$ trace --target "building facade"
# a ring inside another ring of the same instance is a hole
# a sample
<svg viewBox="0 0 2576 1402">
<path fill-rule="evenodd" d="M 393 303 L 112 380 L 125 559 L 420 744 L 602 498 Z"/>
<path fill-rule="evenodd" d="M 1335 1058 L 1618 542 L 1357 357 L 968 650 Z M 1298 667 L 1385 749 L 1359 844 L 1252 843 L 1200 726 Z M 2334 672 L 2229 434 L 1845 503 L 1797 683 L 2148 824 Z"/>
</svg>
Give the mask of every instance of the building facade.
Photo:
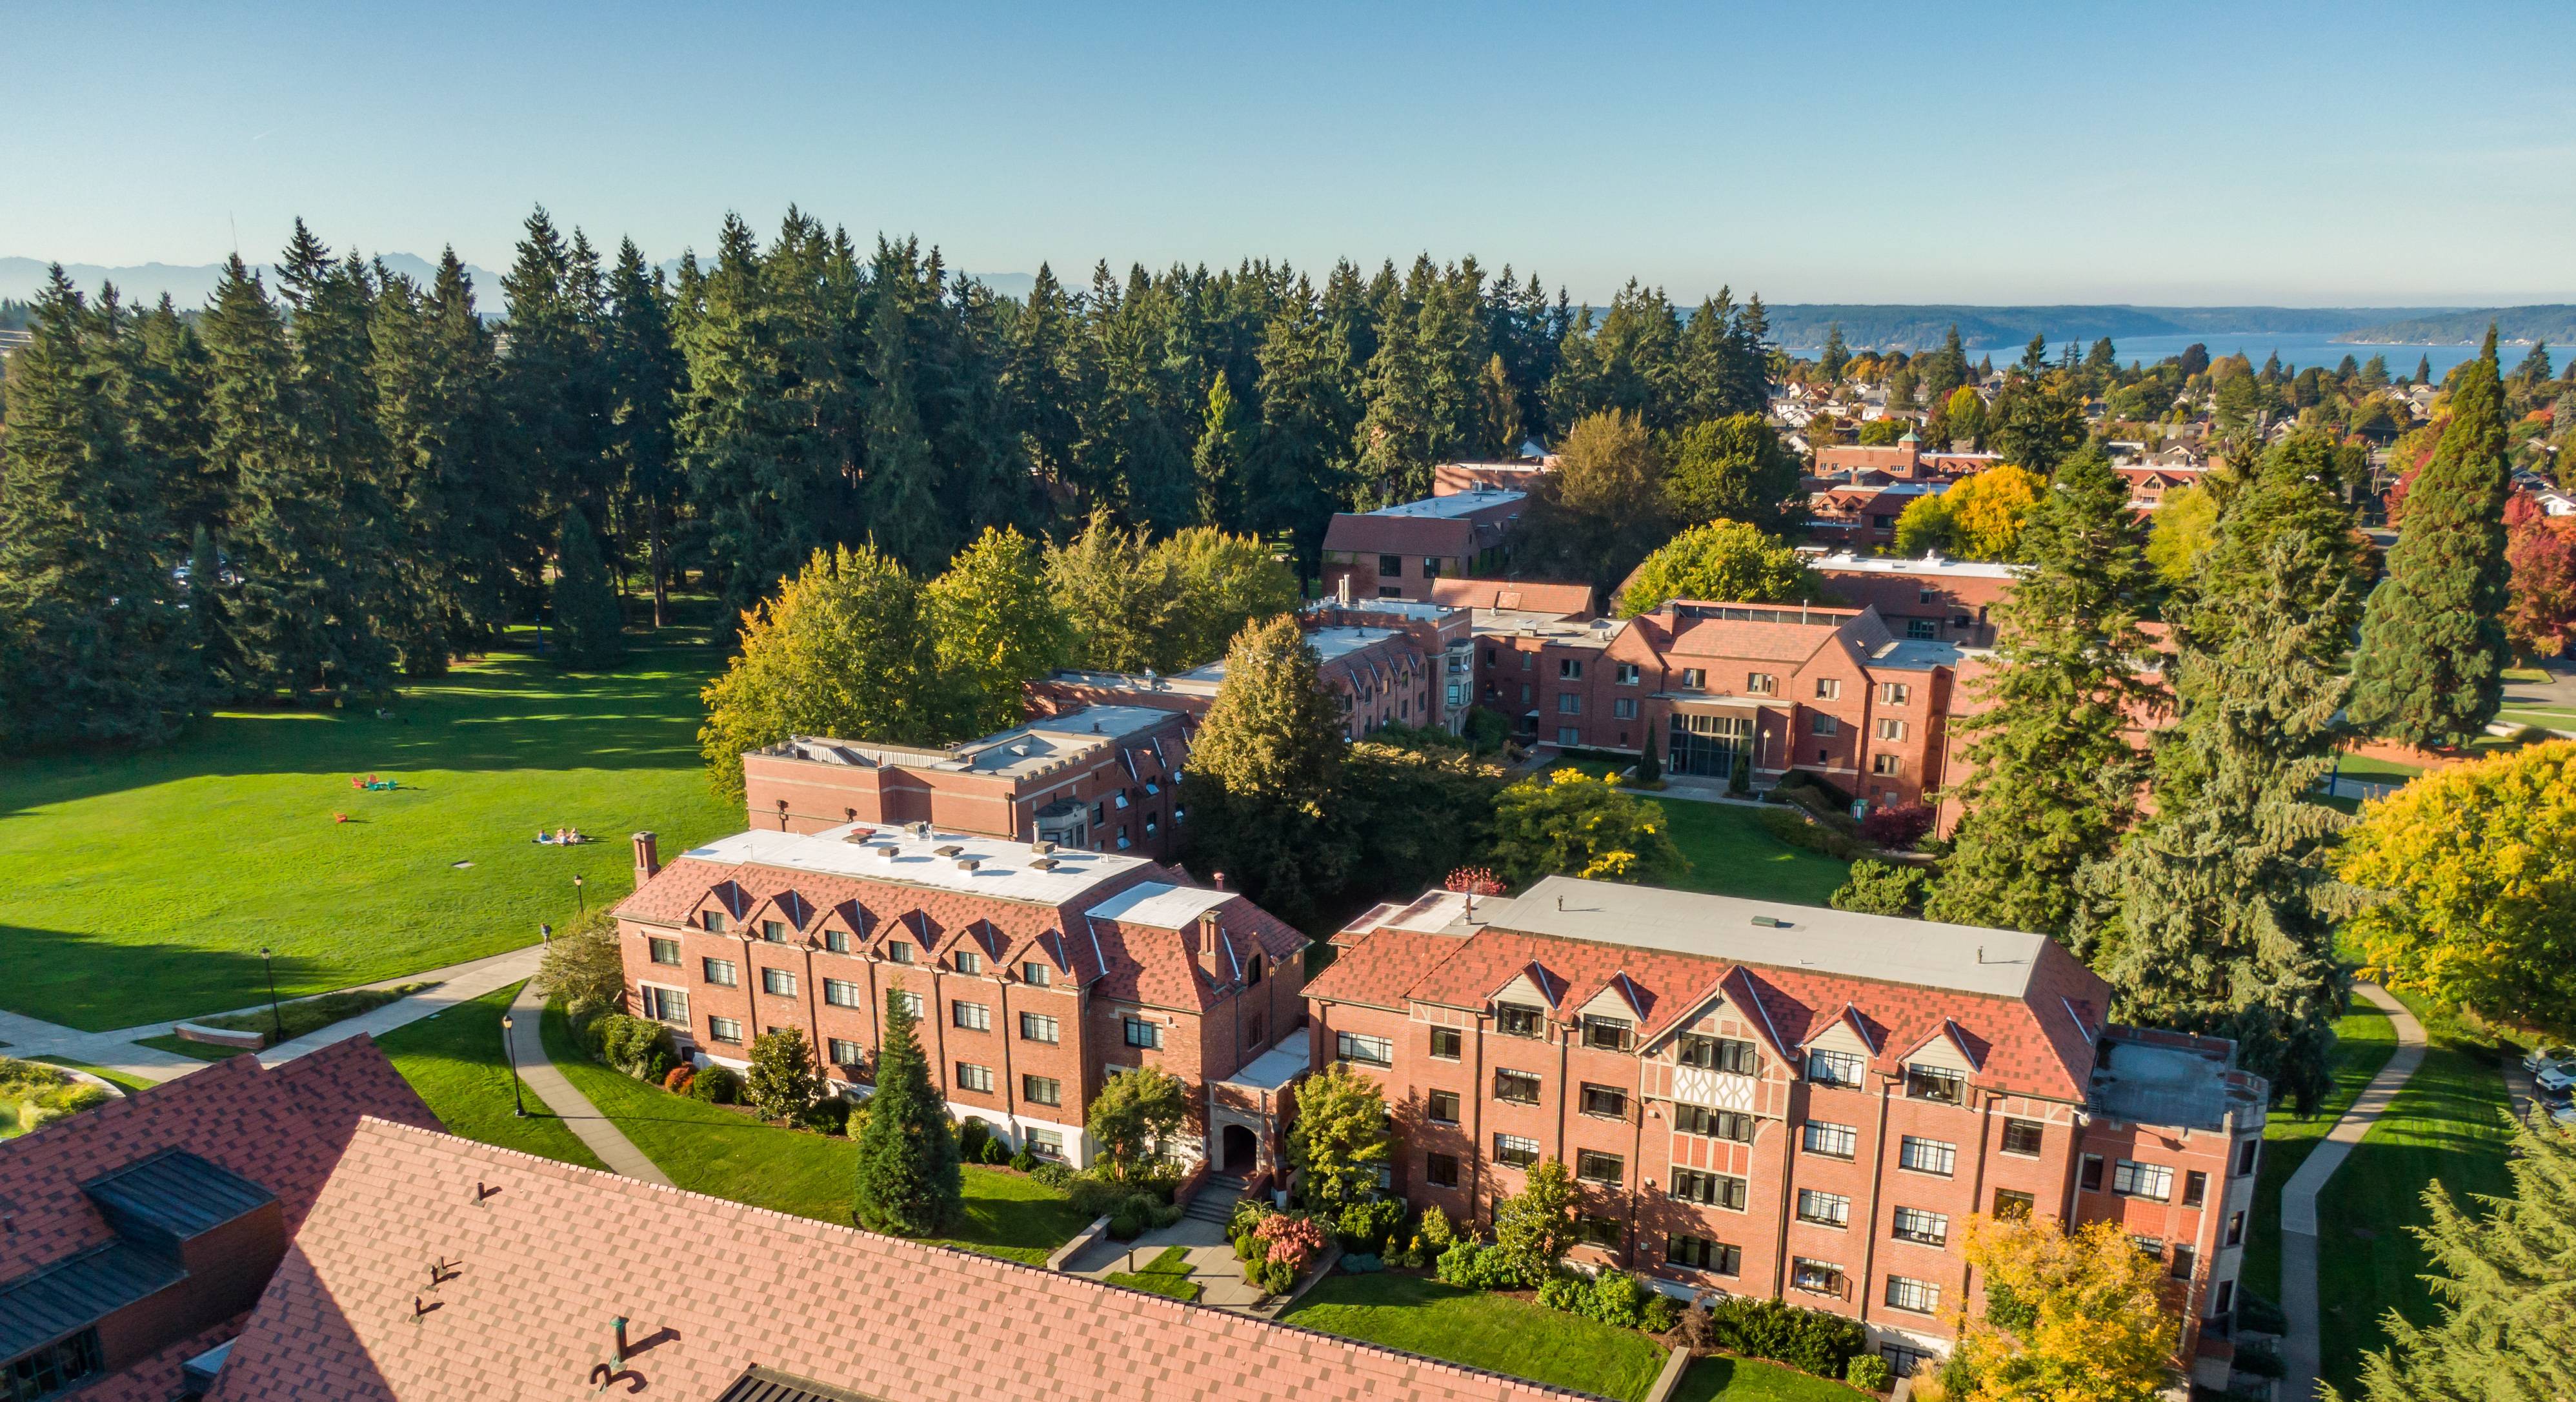
<svg viewBox="0 0 2576 1402">
<path fill-rule="evenodd" d="M 1990 648 L 1996 638 L 1992 609 L 2010 591 L 2015 567 L 1993 562 L 1949 560 L 1934 552 L 1919 559 L 1876 557 L 1841 551 L 1809 558 L 1808 564 L 1825 580 L 1838 603 L 1876 610 L 1893 634 L 1906 639 L 1949 643 L 1964 648 Z"/>
<path fill-rule="evenodd" d="M 1528 499 L 1526 493 L 1466 480 L 1459 490 L 1362 513 L 1336 513 L 1329 522 L 1322 546 L 1322 573 L 1325 592 L 1363 599 L 1383 597 L 1430 601 L 1433 581 L 1445 578 L 1498 574 L 1508 566 L 1508 538 Z"/>
<path fill-rule="evenodd" d="M 2053 941 L 2036 936 L 1554 877 L 1513 900 L 1441 893 L 1370 912 L 1334 939 L 1340 955 L 1308 988 L 1313 1065 L 1341 1064 L 1381 1082 L 1396 1120 L 1395 1190 L 1478 1223 L 1544 1159 L 1563 1161 L 1580 1187 L 1578 1264 L 1644 1271 L 1670 1293 L 1771 1296 L 1856 1319 L 1901 1374 L 1949 1347 L 1944 1311 L 1983 1306 L 1959 1242 L 1972 1213 L 2119 1223 L 2165 1263 L 2190 1360 L 2204 1331 L 2222 1338 L 2233 1315 L 2267 1086 L 2234 1066 L 2232 1043 L 2108 1025 L 2109 987 Z"/>
</svg>

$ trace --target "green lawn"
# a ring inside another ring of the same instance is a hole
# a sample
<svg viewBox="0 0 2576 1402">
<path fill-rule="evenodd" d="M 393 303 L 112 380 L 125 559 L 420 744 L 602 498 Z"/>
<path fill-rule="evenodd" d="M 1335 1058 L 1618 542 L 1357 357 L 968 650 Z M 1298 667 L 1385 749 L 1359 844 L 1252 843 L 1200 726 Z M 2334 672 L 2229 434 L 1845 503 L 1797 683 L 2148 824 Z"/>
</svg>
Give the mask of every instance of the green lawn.
<svg viewBox="0 0 2576 1402">
<path fill-rule="evenodd" d="M 1105 1279 L 1110 1284 L 1171 1297 L 1187 1302 L 1198 1301 L 1203 1288 L 1190 1279 L 1190 1268 L 1187 1261 L 1188 1248 L 1171 1245 L 1136 1272 L 1111 1273 Z"/>
<path fill-rule="evenodd" d="M 2285 1107 L 2272 1112 L 2266 1123 L 2253 1212 L 2253 1228 L 2248 1240 L 2242 1275 L 2243 1288 L 2277 1303 L 2279 1296 L 2279 1199 L 2282 1188 L 2396 1050 L 2394 1031 L 2388 1017 L 2357 998 L 2336 1025 L 2335 1082 L 2331 1096 L 2316 1115 L 2300 1119 Z"/>
<path fill-rule="evenodd" d="M 523 1093 L 529 1116 L 515 1117 L 510 1066 L 505 1055 L 499 1021 L 520 987 L 512 985 L 394 1030 L 377 1039 L 380 1048 L 450 1131 L 463 1137 L 587 1167 L 605 1167 L 532 1091 Z"/>
<path fill-rule="evenodd" d="M 2369 782 L 2404 783 L 2424 773 L 2421 767 L 2347 752 L 2339 757 L 2336 773 L 2343 777 Z"/>
<path fill-rule="evenodd" d="M 549 1007 L 542 1028 L 549 1057 L 587 1098 L 681 1188 L 845 1226 L 850 1220 L 856 1149 L 850 1140 L 764 1124 L 740 1111 L 675 1095 L 585 1059 L 559 1009 Z M 979 1166 L 965 1168 L 965 1219 L 944 1243 L 1042 1265 L 1051 1252 L 1089 1224 L 1060 1193 L 1020 1174 Z"/>
<path fill-rule="evenodd" d="M 151 1088 L 154 1083 L 105 1067 L 56 1056 L 38 1056 L 34 1060 L 86 1072 L 108 1082 L 127 1095 Z"/>
<path fill-rule="evenodd" d="M 50 757 L 0 762 L 0 940 L 13 956 L 0 1007 L 89 1030 L 254 1007 L 269 1001 L 259 948 L 273 947 L 278 993 L 294 997 L 392 978 L 533 942 L 539 921 L 566 922 L 578 905 L 572 877 L 586 876 L 589 900 L 615 900 L 628 890 L 629 831 L 655 828 L 667 853 L 741 825 L 741 815 L 709 795 L 696 751 L 700 685 L 718 666 L 712 649 L 669 633 L 613 675 L 568 675 L 521 653 L 504 653 L 405 691 L 382 720 L 372 710 L 222 712 L 175 746 L 139 755 Z M 573 825 L 604 840 L 571 850 L 531 842 L 537 830 Z M 354 791 L 349 778 L 374 773 L 400 779 L 398 792 Z"/>
<path fill-rule="evenodd" d="M 2418 1324 L 2432 1323 L 2436 1305 L 2421 1277 L 2431 1265 L 2410 1229 L 2430 1220 L 2420 1199 L 2428 1182 L 2441 1181 L 2465 1210 L 2479 1212 L 2474 1195 L 2508 1193 L 2510 1132 L 2501 1115 L 2509 1102 L 2499 1063 L 2499 1048 L 2413 998 L 2399 995 L 2427 1026 L 2428 1053 L 2421 1067 L 2320 1197 L 2319 1263 L 2323 1376 L 2350 1394 L 2362 1354 L 2386 1346 L 2383 1316 L 2393 1307 Z"/>
<path fill-rule="evenodd" d="M 1524 1297 L 1465 1290 L 1423 1277 L 1379 1273 L 1330 1276 L 1315 1285 L 1282 1322 L 1548 1384 L 1634 1402 L 1644 1396 L 1664 1365 L 1666 1350 L 1645 1335 L 1543 1307 Z"/>
<path fill-rule="evenodd" d="M 249 1049 L 230 1047 L 185 1039 L 173 1034 L 138 1039 L 136 1044 L 207 1062 L 223 1061 L 245 1053 Z"/>
<path fill-rule="evenodd" d="M 1849 863 L 1784 843 L 1760 826 L 1758 810 L 1750 806 L 1677 800 L 1661 801 L 1673 839 L 1692 867 L 1670 885 L 1683 889 L 1820 906 L 1848 879 Z"/>
<path fill-rule="evenodd" d="M 1693 1361 L 1673 1392 L 1675 1402 L 1858 1402 L 1870 1394 L 1775 1363 L 1711 1354 Z"/>
</svg>

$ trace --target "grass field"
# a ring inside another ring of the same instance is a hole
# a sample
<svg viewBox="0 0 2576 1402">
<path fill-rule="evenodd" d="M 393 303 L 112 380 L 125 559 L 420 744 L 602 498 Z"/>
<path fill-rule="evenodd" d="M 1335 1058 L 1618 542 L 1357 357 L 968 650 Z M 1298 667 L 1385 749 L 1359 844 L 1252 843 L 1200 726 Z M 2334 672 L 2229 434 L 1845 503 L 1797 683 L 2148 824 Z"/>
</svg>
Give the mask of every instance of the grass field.
<svg viewBox="0 0 2576 1402">
<path fill-rule="evenodd" d="M 2509 1193 L 2508 1158 L 2511 1132 L 2501 1116 L 2509 1103 L 2497 1046 L 2407 995 L 2399 995 L 2427 1026 L 2428 1052 L 2420 1068 L 2320 1197 L 2319 1265 L 2323 1377 L 2351 1393 L 2362 1354 L 2387 1346 L 2383 1318 L 2392 1307 L 2419 1324 L 2436 1318 L 2435 1302 L 2420 1277 L 2431 1267 L 2410 1229 L 2430 1220 L 2420 1198 L 2429 1182 L 2441 1181 L 2464 1209 L 2476 1215 L 2475 1195 Z"/>
<path fill-rule="evenodd" d="M 1850 1387 L 1773 1363 L 1711 1354 L 1693 1361 L 1672 1394 L 1677 1402 L 1859 1402 L 1870 1395 Z"/>
<path fill-rule="evenodd" d="M 1782 842 L 1760 826 L 1757 809 L 1739 805 L 1673 800 L 1661 801 L 1674 841 L 1691 863 L 1691 869 L 1671 883 L 1678 888 L 1735 896 L 1821 906 L 1848 879 L 1849 863 Z"/>
<path fill-rule="evenodd" d="M 680 1188 L 837 1224 L 849 1225 L 856 1156 L 852 1140 L 764 1124 L 743 1112 L 665 1092 L 590 1061 L 582 1054 L 559 1008 L 548 1008 L 542 1026 L 548 1055 L 569 1080 Z M 1049 1254 L 1088 1224 L 1060 1192 L 1019 1174 L 970 1165 L 965 1171 L 965 1219 L 943 1243 L 1041 1265 Z"/>
<path fill-rule="evenodd" d="M 222 1061 L 244 1053 L 244 1049 L 188 1040 L 173 1034 L 138 1039 L 135 1044 L 207 1062 Z"/>
<path fill-rule="evenodd" d="M 2357 998 L 2336 1025 L 2335 1082 L 2332 1094 L 2316 1115 L 2296 1118 L 2286 1107 L 2273 1111 L 2267 1119 L 2257 1179 L 2252 1231 L 2247 1242 L 2242 1274 L 2243 1288 L 2274 1302 L 2279 1301 L 2280 1239 L 2278 1206 L 2282 1188 L 2395 1051 L 2394 1029 L 2386 1016 Z"/>
<path fill-rule="evenodd" d="M 1666 1351 L 1644 1334 L 1543 1307 L 1526 1298 L 1463 1289 L 1419 1276 L 1382 1274 L 1330 1276 L 1315 1285 L 1282 1322 L 1548 1384 L 1633 1402 L 1646 1394 L 1663 1366 Z"/>
<path fill-rule="evenodd" d="M 511 1072 L 503 1047 L 500 1019 L 520 987 L 513 984 L 379 1036 L 377 1043 L 448 1130 L 460 1136 L 590 1168 L 605 1167 L 532 1091 L 525 1093 L 528 1117 L 515 1117 Z"/>
<path fill-rule="evenodd" d="M 258 950 L 273 947 L 278 993 L 291 998 L 399 976 L 531 943 L 540 921 L 564 922 L 578 906 L 572 877 L 585 876 L 589 900 L 615 900 L 627 891 L 632 829 L 657 829 L 666 853 L 740 825 L 741 816 L 709 795 L 695 749 L 699 689 L 718 662 L 705 644 L 650 641 L 616 674 L 568 675 L 524 654 L 502 653 L 405 691 L 382 720 L 372 710 L 223 712 L 176 745 L 142 755 L 48 757 L 0 764 L 0 940 L 12 953 L 12 977 L 0 983 L 0 1007 L 92 1031 L 253 1007 L 269 999 Z M 571 850 L 532 843 L 534 833 L 572 825 L 603 840 Z M 372 773 L 400 779 L 399 792 L 359 792 L 348 780 Z"/>
</svg>

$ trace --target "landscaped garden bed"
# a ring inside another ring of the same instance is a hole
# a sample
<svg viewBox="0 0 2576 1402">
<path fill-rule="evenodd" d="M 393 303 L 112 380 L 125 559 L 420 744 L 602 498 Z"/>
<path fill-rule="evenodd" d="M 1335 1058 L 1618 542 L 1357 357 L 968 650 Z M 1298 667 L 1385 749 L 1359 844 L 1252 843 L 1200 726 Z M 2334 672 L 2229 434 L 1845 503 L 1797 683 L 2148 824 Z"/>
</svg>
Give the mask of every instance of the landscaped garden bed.
<svg viewBox="0 0 2576 1402">
<path fill-rule="evenodd" d="M 0 1056 L 0 1139 L 24 1134 L 54 1120 L 97 1107 L 115 1098 L 115 1092 L 80 1079 L 59 1067 Z"/>
<path fill-rule="evenodd" d="M 390 987 L 344 990 L 280 1004 L 275 1008 L 190 1019 L 193 1025 L 220 1031 L 256 1035 L 265 1049 L 439 986 L 434 982 L 413 982 Z M 247 1048 L 193 1039 L 175 1033 L 143 1040 L 141 1044 L 205 1060 L 223 1060 L 242 1053 Z"/>
<path fill-rule="evenodd" d="M 1192 1280 L 1185 1246 L 1170 1246 L 1136 1271 L 1112 1273 L 1105 1277 L 1107 1283 L 1166 1296 L 1188 1302 L 1197 1302 L 1203 1289 Z"/>
</svg>

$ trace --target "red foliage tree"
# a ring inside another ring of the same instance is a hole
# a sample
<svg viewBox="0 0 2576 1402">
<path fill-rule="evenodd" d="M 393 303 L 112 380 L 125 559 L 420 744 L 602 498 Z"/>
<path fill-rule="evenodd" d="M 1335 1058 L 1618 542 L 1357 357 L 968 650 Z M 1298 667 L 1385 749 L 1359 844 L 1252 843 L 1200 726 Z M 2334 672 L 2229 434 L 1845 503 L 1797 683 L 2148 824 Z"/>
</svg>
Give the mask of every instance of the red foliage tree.
<svg viewBox="0 0 2576 1402">
<path fill-rule="evenodd" d="M 2561 656 L 2576 628 L 2576 517 L 2548 517 L 2530 495 L 2518 493 L 2508 501 L 2505 514 L 2508 536 L 2506 559 L 2510 572 L 2510 600 L 2504 621 L 2509 641 L 2526 655 Z"/>
</svg>

